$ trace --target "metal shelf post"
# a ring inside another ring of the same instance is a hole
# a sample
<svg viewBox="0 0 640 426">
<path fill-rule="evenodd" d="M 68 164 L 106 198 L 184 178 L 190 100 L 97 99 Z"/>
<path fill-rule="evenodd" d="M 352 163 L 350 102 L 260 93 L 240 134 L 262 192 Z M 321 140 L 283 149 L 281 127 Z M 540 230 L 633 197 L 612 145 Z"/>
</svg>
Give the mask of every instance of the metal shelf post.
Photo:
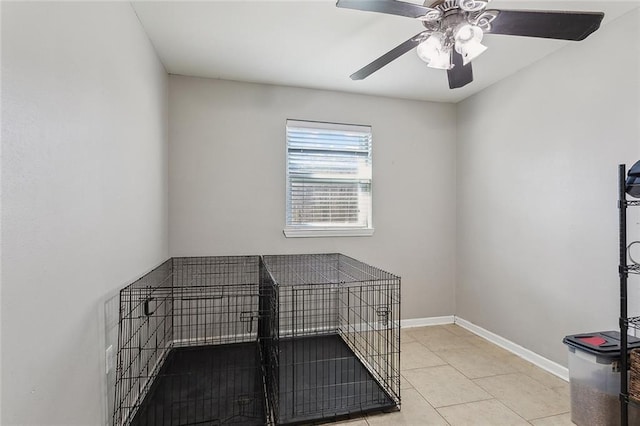
<svg viewBox="0 0 640 426">
<path fill-rule="evenodd" d="M 620 397 L 621 419 L 621 426 L 628 426 L 628 389 L 627 372 L 628 368 L 627 349 L 627 336 L 628 330 L 627 315 L 627 282 L 628 274 L 627 270 L 626 253 L 627 242 L 626 233 L 626 212 L 627 204 L 626 200 L 625 173 L 625 164 L 619 165 L 619 199 L 618 203 L 619 211 L 619 266 L 620 288 L 620 316 L 619 320 L 620 330 L 620 341 L 621 349 L 620 354 L 621 364 Z"/>
</svg>

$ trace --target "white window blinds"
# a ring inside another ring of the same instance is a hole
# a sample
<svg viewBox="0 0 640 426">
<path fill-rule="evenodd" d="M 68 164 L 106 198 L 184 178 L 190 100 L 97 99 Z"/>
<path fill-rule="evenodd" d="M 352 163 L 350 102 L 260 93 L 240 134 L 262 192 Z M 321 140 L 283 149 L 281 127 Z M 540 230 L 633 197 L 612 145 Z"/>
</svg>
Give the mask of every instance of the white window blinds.
<svg viewBox="0 0 640 426">
<path fill-rule="evenodd" d="M 286 132 L 287 144 L 287 167 L 286 222 L 285 235 L 292 236 L 337 235 L 371 235 L 372 228 L 371 219 L 372 145 L 371 126 L 364 126 L 287 120 Z"/>
</svg>

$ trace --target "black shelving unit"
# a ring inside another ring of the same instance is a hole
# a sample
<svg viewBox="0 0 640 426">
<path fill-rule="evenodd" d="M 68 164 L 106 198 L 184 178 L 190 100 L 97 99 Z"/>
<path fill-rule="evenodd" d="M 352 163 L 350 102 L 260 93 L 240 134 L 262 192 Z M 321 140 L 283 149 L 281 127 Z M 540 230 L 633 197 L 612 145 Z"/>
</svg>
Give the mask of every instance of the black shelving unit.
<svg viewBox="0 0 640 426">
<path fill-rule="evenodd" d="M 626 189 L 626 167 L 622 163 L 619 167 L 619 199 L 618 203 L 619 211 L 619 266 L 620 288 L 620 316 L 619 320 L 620 328 L 620 337 L 621 351 L 620 364 L 621 378 L 620 382 L 621 426 L 629 426 L 629 412 L 628 410 L 630 401 L 628 389 L 628 379 L 627 372 L 629 368 L 628 351 L 628 332 L 629 328 L 636 329 L 640 329 L 640 317 L 629 317 L 627 307 L 627 283 L 629 274 L 640 274 L 640 265 L 634 264 L 630 265 L 627 261 L 627 208 L 636 206 L 640 206 L 640 200 L 628 200 Z"/>
</svg>

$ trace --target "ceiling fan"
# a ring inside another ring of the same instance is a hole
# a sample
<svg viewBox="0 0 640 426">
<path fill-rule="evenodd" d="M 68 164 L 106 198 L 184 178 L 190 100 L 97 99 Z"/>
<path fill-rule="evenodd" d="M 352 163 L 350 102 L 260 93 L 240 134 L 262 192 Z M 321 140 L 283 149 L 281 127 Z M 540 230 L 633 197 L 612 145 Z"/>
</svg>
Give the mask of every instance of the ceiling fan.
<svg viewBox="0 0 640 426">
<path fill-rule="evenodd" d="M 336 7 L 396 15 L 417 19 L 427 28 L 351 75 L 352 80 L 362 80 L 415 47 L 418 55 L 429 67 L 447 70 L 450 89 L 463 87 L 473 81 L 472 61 L 488 48 L 481 43 L 484 34 L 497 34 L 577 41 L 582 40 L 598 29 L 604 16 L 601 12 L 535 11 L 523 10 L 505 10 L 487 9 L 488 0 L 436 0 L 429 4 L 429 0 L 425 1 L 424 6 L 395 0 L 337 0 Z"/>
</svg>

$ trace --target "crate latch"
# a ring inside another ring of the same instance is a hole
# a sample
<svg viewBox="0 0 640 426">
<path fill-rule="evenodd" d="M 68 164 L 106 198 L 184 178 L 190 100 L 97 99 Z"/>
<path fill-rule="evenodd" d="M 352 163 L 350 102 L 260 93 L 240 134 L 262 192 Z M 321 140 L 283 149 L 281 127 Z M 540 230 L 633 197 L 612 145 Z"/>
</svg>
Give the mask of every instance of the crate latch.
<svg viewBox="0 0 640 426">
<path fill-rule="evenodd" d="M 389 320 L 390 308 L 386 305 L 382 305 L 384 306 L 379 306 L 376 308 L 376 312 L 381 321 L 384 326 L 388 326 Z"/>
<path fill-rule="evenodd" d="M 240 314 L 240 322 L 245 323 L 245 327 L 247 328 L 247 332 L 250 333 L 252 332 L 253 322 L 254 318 L 257 318 L 258 316 L 255 312 L 249 311 L 242 311 Z"/>
</svg>

